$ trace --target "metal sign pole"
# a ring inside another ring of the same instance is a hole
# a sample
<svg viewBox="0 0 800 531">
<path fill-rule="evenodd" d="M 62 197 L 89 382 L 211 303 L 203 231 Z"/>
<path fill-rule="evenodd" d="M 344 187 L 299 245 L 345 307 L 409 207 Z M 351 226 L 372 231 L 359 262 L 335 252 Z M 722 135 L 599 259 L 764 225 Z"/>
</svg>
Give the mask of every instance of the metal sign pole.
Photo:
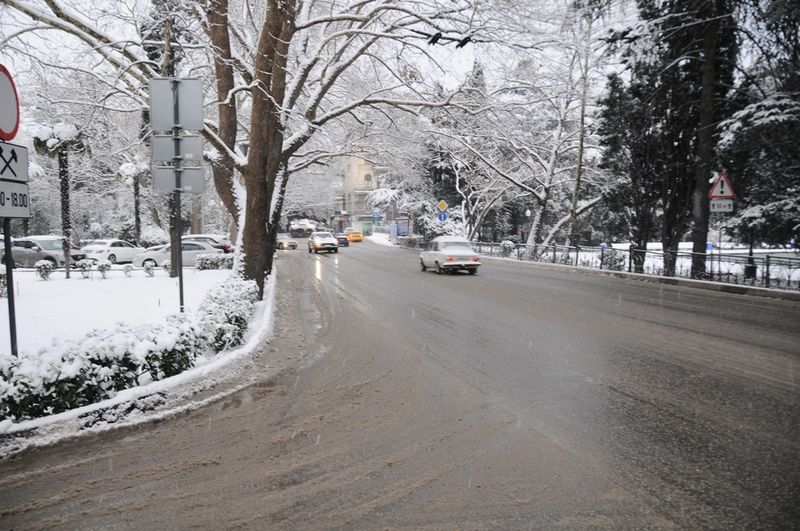
<svg viewBox="0 0 800 531">
<path fill-rule="evenodd" d="M 175 227 L 177 234 L 176 238 L 178 249 L 176 256 L 179 284 L 179 309 L 182 314 L 184 311 L 184 296 L 183 279 L 182 256 L 182 238 L 181 215 L 181 190 L 182 186 L 181 179 L 180 130 L 179 97 L 179 81 L 173 78 L 172 83 L 174 123 L 173 131 L 174 153 L 175 189 L 174 193 L 175 197 L 174 203 L 176 220 Z"/>
<path fill-rule="evenodd" d="M 11 346 L 11 352 L 14 357 L 18 357 L 18 353 L 16 329 L 16 324 L 13 277 L 13 257 L 11 249 L 10 224 L 10 219 L 6 217 L 3 221 L 4 242 L 6 274 L 6 282 L 9 313 L 9 322 Z"/>
</svg>

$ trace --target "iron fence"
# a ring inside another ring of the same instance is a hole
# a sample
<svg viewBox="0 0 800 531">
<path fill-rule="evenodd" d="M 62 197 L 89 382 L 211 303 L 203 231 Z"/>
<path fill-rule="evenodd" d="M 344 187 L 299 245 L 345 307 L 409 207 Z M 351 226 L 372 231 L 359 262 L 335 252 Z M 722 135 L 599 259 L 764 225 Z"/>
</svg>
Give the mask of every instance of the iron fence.
<svg viewBox="0 0 800 531">
<path fill-rule="evenodd" d="M 702 257 L 706 265 L 706 271 L 699 279 L 718 282 L 792 290 L 800 290 L 800 256 L 772 255 L 759 253 L 749 257 L 746 250 L 741 252 L 729 251 L 700 254 L 685 251 L 667 252 L 631 248 L 621 249 L 606 247 L 585 247 L 554 245 L 545 246 L 488 242 L 473 242 L 474 249 L 481 255 L 544 263 L 556 263 L 589 268 L 631 272 L 651 275 L 690 278 L 699 278 L 692 275 L 692 261 L 695 256 Z M 403 243 L 408 247 L 423 248 L 425 244 L 417 238 Z"/>
</svg>

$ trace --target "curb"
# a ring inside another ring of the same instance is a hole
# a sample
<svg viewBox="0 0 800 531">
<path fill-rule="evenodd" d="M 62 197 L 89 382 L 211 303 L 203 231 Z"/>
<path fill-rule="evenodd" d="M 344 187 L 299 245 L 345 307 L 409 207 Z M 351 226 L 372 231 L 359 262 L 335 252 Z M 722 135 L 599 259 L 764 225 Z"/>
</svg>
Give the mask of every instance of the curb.
<svg viewBox="0 0 800 531">
<path fill-rule="evenodd" d="M 748 286 L 674 277 L 665 277 L 635 273 L 612 271 L 589 268 L 584 268 L 563 264 L 532 262 L 481 255 L 481 260 L 489 260 L 538 268 L 556 270 L 568 270 L 588 274 L 636 280 L 654 283 L 687 287 L 740 295 L 747 295 L 800 302 L 800 292 Z"/>
</svg>

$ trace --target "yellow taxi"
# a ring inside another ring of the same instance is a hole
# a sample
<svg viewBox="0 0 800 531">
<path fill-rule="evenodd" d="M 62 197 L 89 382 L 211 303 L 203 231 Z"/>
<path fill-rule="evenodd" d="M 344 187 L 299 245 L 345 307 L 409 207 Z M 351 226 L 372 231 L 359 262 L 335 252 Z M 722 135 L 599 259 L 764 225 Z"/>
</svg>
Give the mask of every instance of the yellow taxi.
<svg viewBox="0 0 800 531">
<path fill-rule="evenodd" d="M 363 239 L 362 233 L 357 231 L 353 231 L 346 235 L 349 242 L 361 242 Z"/>
</svg>

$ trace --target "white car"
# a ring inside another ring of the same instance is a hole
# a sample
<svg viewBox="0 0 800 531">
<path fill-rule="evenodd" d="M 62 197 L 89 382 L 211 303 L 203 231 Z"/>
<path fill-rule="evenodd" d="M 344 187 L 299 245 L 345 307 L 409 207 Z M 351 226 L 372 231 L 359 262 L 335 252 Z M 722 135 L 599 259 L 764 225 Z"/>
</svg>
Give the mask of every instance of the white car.
<svg viewBox="0 0 800 531">
<path fill-rule="evenodd" d="M 433 239 L 429 250 L 420 253 L 420 264 L 422 272 L 432 267 L 440 275 L 443 271 L 450 272 L 465 270 L 471 275 L 475 274 L 481 264 L 479 255 L 475 253 L 469 241 L 463 237 L 451 236 L 441 236 Z"/>
<path fill-rule="evenodd" d="M 223 254 L 222 250 L 206 243 L 195 241 L 184 241 L 182 244 L 182 265 L 187 267 L 196 265 L 197 256 L 203 254 Z M 171 246 L 165 245 L 138 255 L 133 260 L 133 266 L 140 267 L 147 263 L 157 266 L 163 265 L 165 261 L 169 261 L 171 257 L 170 252 Z"/>
<path fill-rule="evenodd" d="M 138 255 L 144 252 L 144 248 L 135 246 L 125 241 L 116 239 L 109 239 L 107 240 L 94 240 L 89 244 L 81 248 L 81 252 L 85 253 L 87 258 L 98 262 L 103 260 L 107 260 L 113 264 L 115 263 L 130 262 Z"/>
<path fill-rule="evenodd" d="M 211 245 L 222 250 L 223 252 L 228 253 L 233 252 L 233 247 L 228 237 L 223 235 L 211 234 L 187 234 L 182 236 L 182 241 L 197 241 Z"/>
<path fill-rule="evenodd" d="M 312 232 L 308 240 L 308 252 L 318 253 L 322 251 L 338 253 L 338 240 L 329 232 L 324 232 L 319 231 L 315 232 Z"/>
</svg>

